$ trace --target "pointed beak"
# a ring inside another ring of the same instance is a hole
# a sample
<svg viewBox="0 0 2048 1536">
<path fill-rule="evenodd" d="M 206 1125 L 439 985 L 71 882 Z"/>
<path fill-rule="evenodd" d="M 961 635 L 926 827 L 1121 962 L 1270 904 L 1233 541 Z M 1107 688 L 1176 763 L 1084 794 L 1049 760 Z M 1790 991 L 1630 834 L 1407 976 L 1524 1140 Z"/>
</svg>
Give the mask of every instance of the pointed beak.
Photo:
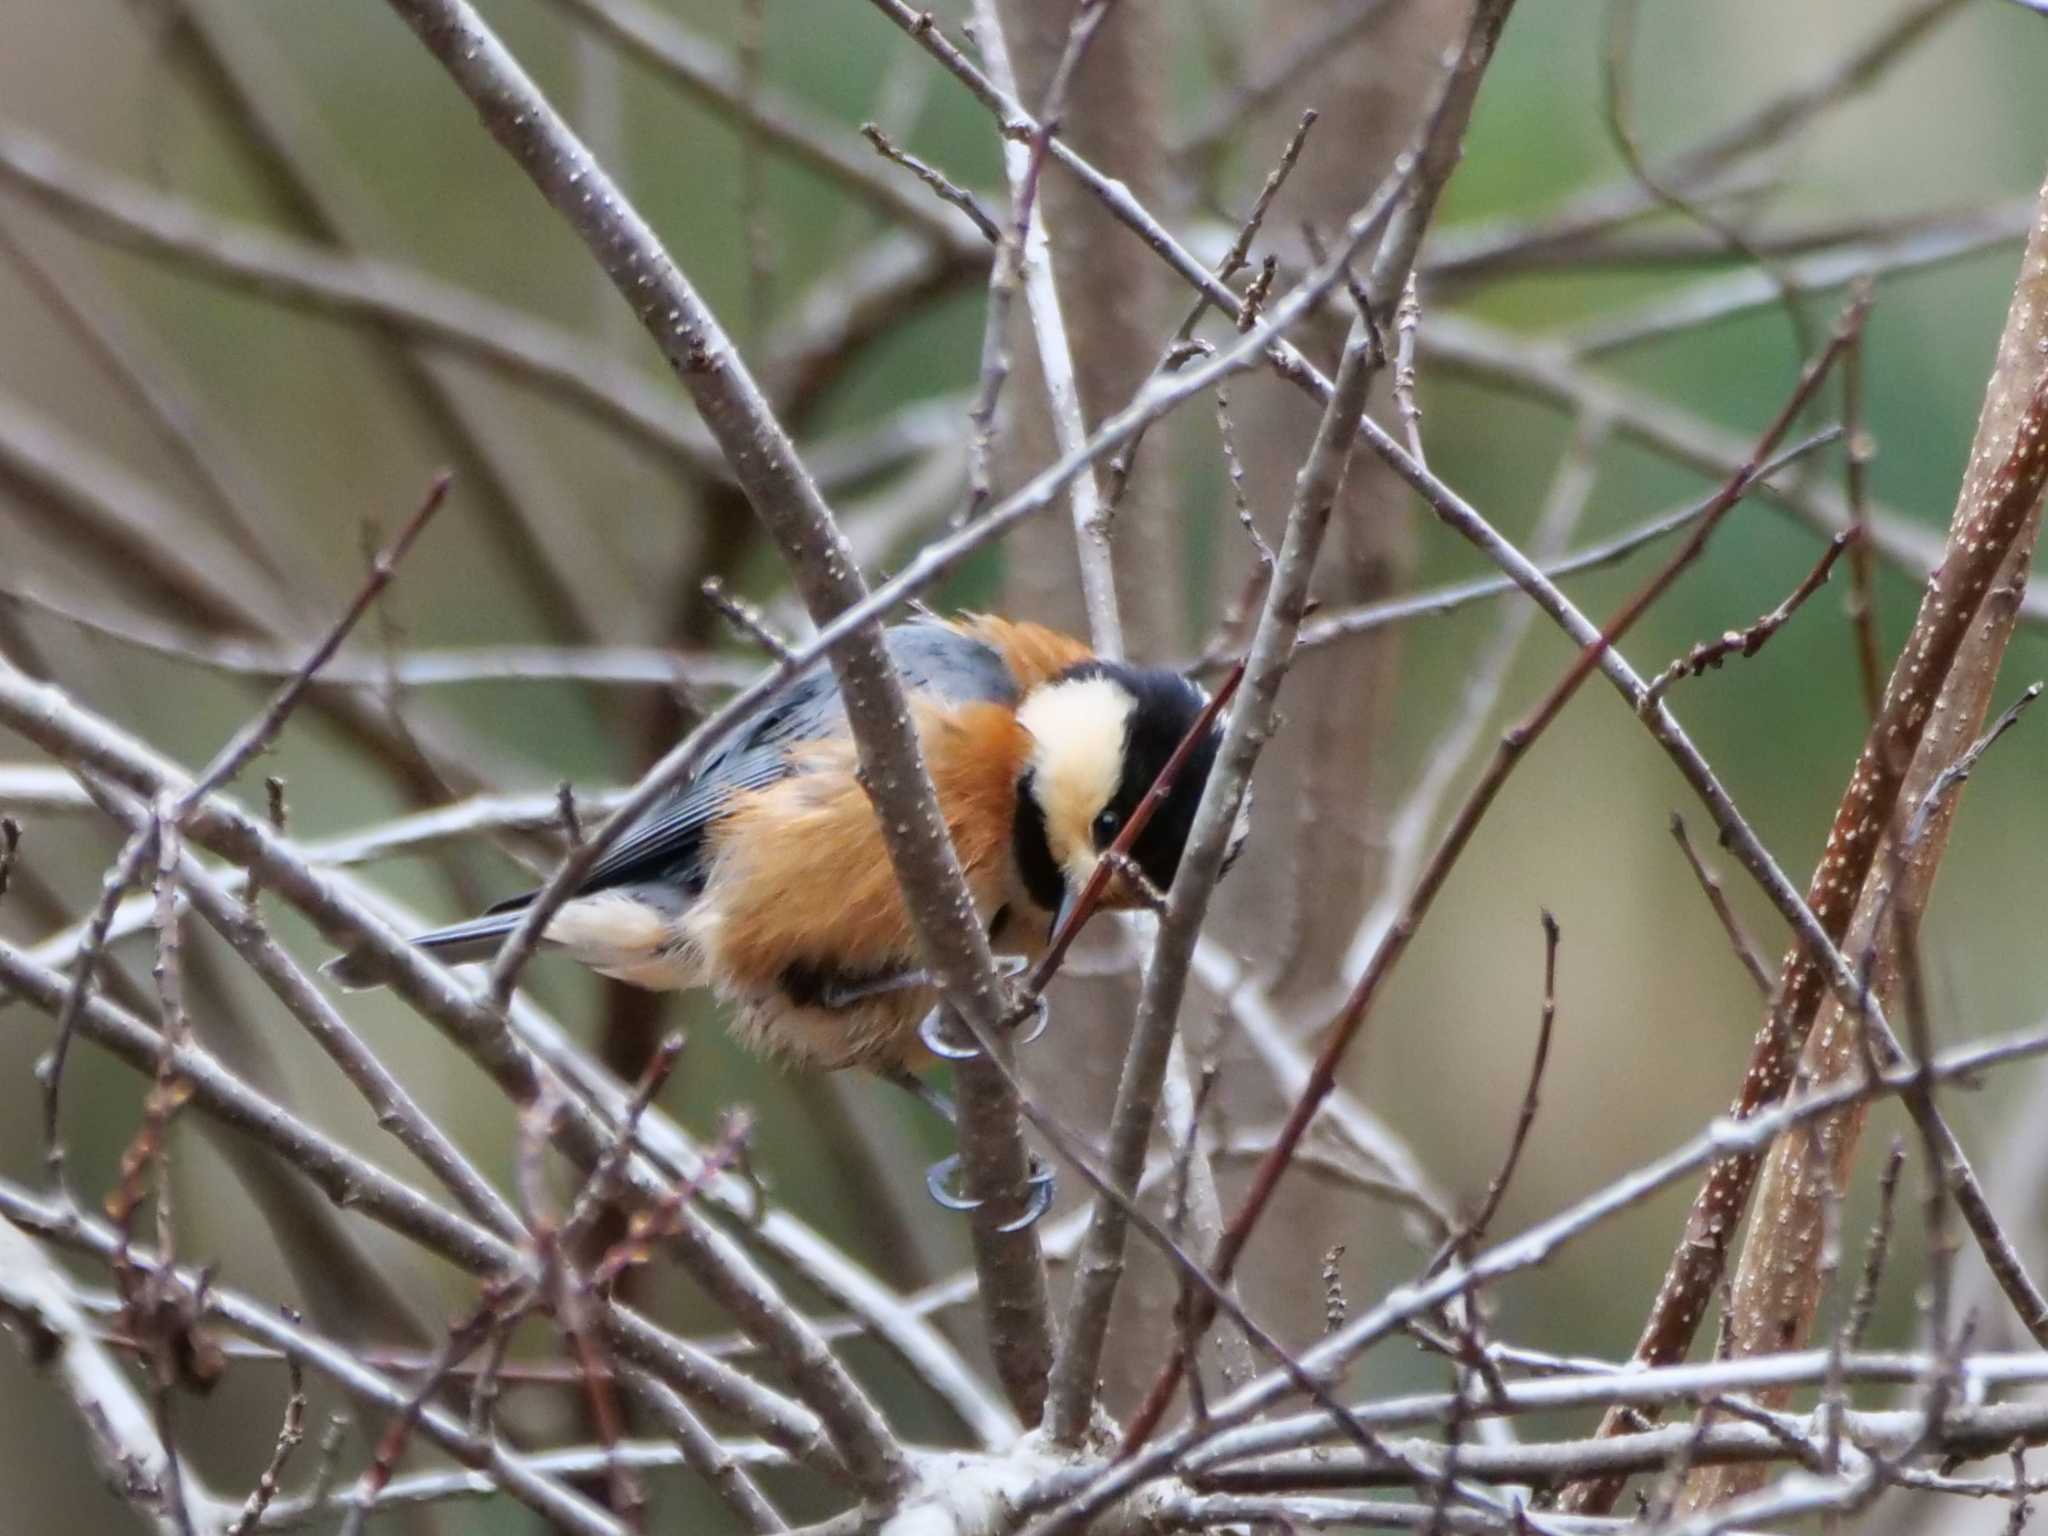
<svg viewBox="0 0 2048 1536">
<path fill-rule="evenodd" d="M 1063 930 L 1078 904 L 1080 887 L 1070 882 L 1064 888 L 1063 896 L 1048 933 L 1048 943 Z"/>
</svg>

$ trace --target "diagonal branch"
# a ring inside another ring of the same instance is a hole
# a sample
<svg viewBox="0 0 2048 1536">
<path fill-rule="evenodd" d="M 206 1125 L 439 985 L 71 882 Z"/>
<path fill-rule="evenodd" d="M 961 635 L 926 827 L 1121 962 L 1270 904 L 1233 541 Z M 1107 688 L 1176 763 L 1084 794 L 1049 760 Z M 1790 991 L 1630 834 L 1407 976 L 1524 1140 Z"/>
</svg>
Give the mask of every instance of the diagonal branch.
<svg viewBox="0 0 2048 1536">
<path fill-rule="evenodd" d="M 2005 550 L 1998 551 L 1993 596 L 1972 616 L 1933 706 L 1925 735 L 1905 774 L 1875 878 L 1866 881 L 1847 929 L 1850 949 L 1868 957 L 1874 990 L 1888 998 L 1899 988 L 1903 955 L 1884 941 L 1887 909 L 1916 924 L 1930 897 L 1956 811 L 1957 796 L 1943 791 L 1976 749 L 1971 740 L 1982 726 L 2025 585 L 2041 512 L 2037 496 Z M 1761 1173 L 1757 1211 L 1733 1277 L 1731 1346 L 1739 1356 L 1780 1349 L 1808 1337 L 1820 1304 L 1823 1208 L 1853 1167 L 1864 1118 L 1853 1111 L 1775 1145 Z M 1972 560 L 1976 521 L 2003 484 L 2003 469 L 2029 434 L 2045 430 L 2039 407 L 2048 372 L 2041 350 L 2048 328 L 2048 188 L 2044 188 L 1976 431 L 1968 472 L 1961 487 L 1945 566 Z M 2017 1267 L 1980 1192 L 1949 1168 L 1943 1169 L 2022 1325 L 2039 1340 L 2045 1321 L 2038 1294 Z M 1801 1074 L 1821 1083 L 1865 1071 L 1864 1041 L 1836 1007 L 1815 1024 L 1798 1059 Z M 1759 1486 L 1756 1477 L 1733 1472 L 1699 1476 L 1688 1490 L 1688 1500 L 1702 1508 Z M 1929 610 L 1924 604 L 1906 653 L 1926 642 Z M 1959 1152 L 1943 1148 L 1943 1162 L 1954 1164 Z M 1910 808 L 1913 829 L 1900 834 Z"/>
</svg>

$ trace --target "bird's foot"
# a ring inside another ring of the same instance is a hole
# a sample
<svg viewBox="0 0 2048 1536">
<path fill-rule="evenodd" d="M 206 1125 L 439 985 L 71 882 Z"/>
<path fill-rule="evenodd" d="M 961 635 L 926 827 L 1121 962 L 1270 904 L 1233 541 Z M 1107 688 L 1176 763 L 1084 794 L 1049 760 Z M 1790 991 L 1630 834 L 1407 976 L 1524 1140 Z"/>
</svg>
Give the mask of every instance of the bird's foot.
<svg viewBox="0 0 2048 1536">
<path fill-rule="evenodd" d="M 1033 1154 L 1026 1180 L 1026 1201 L 1024 1210 L 1016 1217 L 996 1228 L 999 1232 L 1012 1233 L 1026 1230 L 1042 1218 L 1052 1205 L 1056 1186 L 1055 1175 Z M 985 1202 L 960 1192 L 954 1187 L 961 1167 L 960 1155 L 955 1153 L 931 1165 L 926 1176 L 928 1192 L 936 1203 L 949 1210 L 970 1213 Z"/>
<path fill-rule="evenodd" d="M 979 1043 L 972 1040 L 960 1042 L 949 1037 L 945 1029 L 945 1010 L 940 1006 L 928 1012 L 918 1025 L 918 1037 L 932 1054 L 948 1061 L 972 1060 L 982 1054 Z M 1004 1027 L 1011 1031 L 1016 1044 L 1029 1045 L 1043 1034 L 1049 1021 L 1049 1009 L 1043 996 L 1033 996 L 1004 1020 Z M 1013 981 L 1028 969 L 1029 962 L 1020 957 L 998 955 L 997 964 L 1005 981 Z"/>
</svg>

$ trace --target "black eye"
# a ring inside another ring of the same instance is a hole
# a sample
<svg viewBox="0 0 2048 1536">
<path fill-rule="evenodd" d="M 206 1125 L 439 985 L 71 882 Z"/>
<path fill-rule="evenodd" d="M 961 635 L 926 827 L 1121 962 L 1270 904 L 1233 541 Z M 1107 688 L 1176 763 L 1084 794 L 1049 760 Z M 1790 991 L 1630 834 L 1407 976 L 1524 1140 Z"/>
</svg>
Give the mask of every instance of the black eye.
<svg viewBox="0 0 2048 1536">
<path fill-rule="evenodd" d="M 1094 839 L 1098 848 L 1106 848 L 1115 838 L 1121 825 L 1120 818 L 1113 810 L 1105 809 L 1096 817 L 1092 828 Z"/>
</svg>

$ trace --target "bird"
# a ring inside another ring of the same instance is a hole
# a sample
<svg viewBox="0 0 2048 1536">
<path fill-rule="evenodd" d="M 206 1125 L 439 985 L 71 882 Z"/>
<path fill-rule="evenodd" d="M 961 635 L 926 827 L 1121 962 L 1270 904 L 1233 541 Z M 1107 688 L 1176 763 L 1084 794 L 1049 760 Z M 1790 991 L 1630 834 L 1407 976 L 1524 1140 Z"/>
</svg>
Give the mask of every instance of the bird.
<svg viewBox="0 0 2048 1536">
<path fill-rule="evenodd" d="M 540 943 L 606 976 L 653 990 L 707 989 L 733 1005 L 731 1031 L 743 1046 L 802 1069 L 864 1068 L 911 1088 L 934 1057 L 923 1021 L 938 1001 L 859 771 L 844 704 L 830 670 L 817 666 L 760 703 L 677 789 L 624 831 L 549 922 Z M 1103 855 L 1209 702 L 1203 688 L 1177 672 L 1098 656 L 1086 643 L 1045 626 L 978 613 L 948 619 L 924 611 L 885 630 L 886 648 L 902 679 L 941 810 L 993 950 L 1021 965 L 1036 962 Z M 1221 742 L 1221 725 L 1211 720 L 1139 836 L 1103 891 L 1102 907 L 1133 908 L 1171 887 Z M 452 964 L 489 958 L 520 920 L 531 891 L 500 902 L 478 918 L 416 935 L 411 942 Z M 348 988 L 375 985 L 380 963 L 360 949 L 329 963 L 329 976 Z M 1244 843 L 1248 810 L 1241 806 L 1224 867 Z"/>
</svg>

